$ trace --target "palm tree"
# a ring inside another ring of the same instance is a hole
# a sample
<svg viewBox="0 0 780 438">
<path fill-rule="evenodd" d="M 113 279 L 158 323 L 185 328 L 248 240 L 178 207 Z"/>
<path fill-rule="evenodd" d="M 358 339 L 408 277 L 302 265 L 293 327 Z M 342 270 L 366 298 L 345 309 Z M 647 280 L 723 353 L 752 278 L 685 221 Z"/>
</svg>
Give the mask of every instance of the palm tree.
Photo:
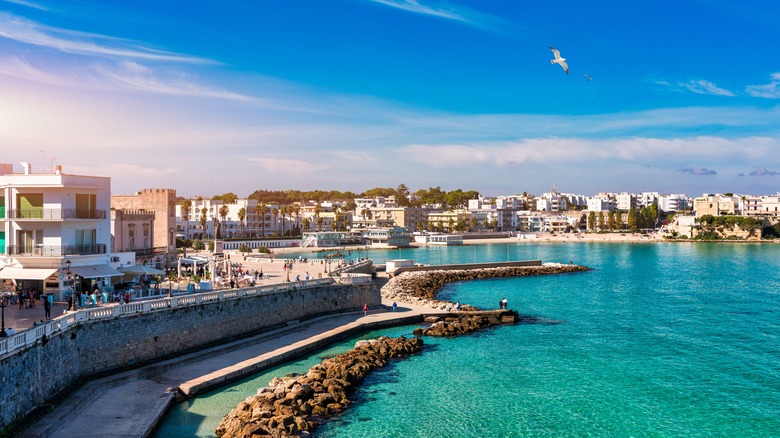
<svg viewBox="0 0 780 438">
<path fill-rule="evenodd" d="M 302 221 L 302 233 L 305 231 L 307 231 L 310 225 L 311 221 L 311 219 L 307 217 L 304 217 Z"/>
<path fill-rule="evenodd" d="M 342 227 L 343 214 L 340 207 L 336 207 L 335 212 L 335 216 L 336 230 L 340 230 L 344 227 Z"/>
<path fill-rule="evenodd" d="M 314 212 L 315 220 L 318 226 L 318 232 L 321 231 L 322 219 L 320 216 L 321 210 L 321 204 L 317 203 L 314 208 Z"/>
<path fill-rule="evenodd" d="M 279 208 L 275 208 L 272 210 L 272 214 L 274 218 L 274 234 L 277 234 L 278 216 L 279 212 Z"/>
<path fill-rule="evenodd" d="M 201 210 L 201 214 L 199 220 L 203 234 L 202 238 L 206 238 L 207 232 L 207 217 L 206 215 L 208 210 L 204 207 Z"/>
<path fill-rule="evenodd" d="M 282 232 L 281 236 L 283 237 L 285 234 L 286 230 L 286 226 L 285 221 L 286 221 L 286 217 L 289 211 L 289 206 L 287 205 L 282 205 L 279 210 L 282 219 L 281 223 L 282 227 Z"/>
<path fill-rule="evenodd" d="M 226 230 L 226 216 L 228 215 L 229 211 L 229 207 L 225 204 L 224 204 L 219 208 L 218 213 L 219 215 L 222 219 L 222 227 L 219 228 L 224 228 L 224 229 L 221 234 L 223 234 L 220 236 L 214 236 L 216 237 L 220 237 L 224 238 L 227 233 Z"/>
<path fill-rule="evenodd" d="M 240 229 L 240 233 L 241 237 L 244 237 L 244 220 L 246 217 L 246 210 L 243 206 L 238 212 L 237 215 L 239 219 L 240 223 L 239 222 Z"/>
<path fill-rule="evenodd" d="M 320 232 L 324 221 L 324 218 L 318 215 L 316 217 L 316 223 L 318 228 L 318 232 Z"/>
<path fill-rule="evenodd" d="M 192 204 L 192 200 L 184 200 L 180 203 L 182 219 L 186 220 L 186 229 L 185 238 L 189 240 L 189 223 L 190 215 Z"/>
<path fill-rule="evenodd" d="M 300 225 L 300 218 L 301 206 L 298 204 L 293 204 L 291 208 L 291 213 L 294 213 L 296 216 L 296 225 Z"/>
<path fill-rule="evenodd" d="M 266 216 L 269 212 L 270 210 L 266 203 L 263 202 L 259 204 L 259 213 L 261 216 L 261 218 L 262 236 L 265 237 Z"/>
</svg>

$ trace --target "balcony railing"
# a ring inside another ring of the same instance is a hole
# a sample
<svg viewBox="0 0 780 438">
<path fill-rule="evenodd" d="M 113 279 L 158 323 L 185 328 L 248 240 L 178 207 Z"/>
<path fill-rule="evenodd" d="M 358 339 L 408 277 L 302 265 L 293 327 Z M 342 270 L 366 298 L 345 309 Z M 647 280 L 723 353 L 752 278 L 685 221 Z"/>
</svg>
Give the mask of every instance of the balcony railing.
<svg viewBox="0 0 780 438">
<path fill-rule="evenodd" d="M 91 209 L 53 209 L 34 208 L 30 209 L 11 209 L 7 211 L 7 217 L 11 219 L 55 220 L 72 219 L 104 219 L 108 216 L 106 210 Z"/>
<path fill-rule="evenodd" d="M 6 254 L 12 256 L 52 257 L 83 255 L 87 255 L 106 254 L 107 245 L 103 244 L 96 244 L 94 245 L 69 245 L 63 246 L 41 245 L 30 246 L 22 245 L 23 246 L 11 245 L 6 247 Z"/>
</svg>

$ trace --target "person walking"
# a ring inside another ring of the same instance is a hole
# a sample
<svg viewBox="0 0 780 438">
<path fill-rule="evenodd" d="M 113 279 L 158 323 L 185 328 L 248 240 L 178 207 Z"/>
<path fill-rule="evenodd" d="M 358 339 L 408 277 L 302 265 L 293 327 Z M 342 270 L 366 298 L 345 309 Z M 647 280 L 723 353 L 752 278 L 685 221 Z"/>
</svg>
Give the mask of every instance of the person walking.
<svg viewBox="0 0 780 438">
<path fill-rule="evenodd" d="M 394 301 L 392 304 L 392 312 L 396 312 L 397 307 L 397 303 Z"/>
<path fill-rule="evenodd" d="M 364 316 L 367 316 L 367 311 L 368 309 L 367 304 L 364 304 L 363 308 L 364 314 Z"/>
</svg>

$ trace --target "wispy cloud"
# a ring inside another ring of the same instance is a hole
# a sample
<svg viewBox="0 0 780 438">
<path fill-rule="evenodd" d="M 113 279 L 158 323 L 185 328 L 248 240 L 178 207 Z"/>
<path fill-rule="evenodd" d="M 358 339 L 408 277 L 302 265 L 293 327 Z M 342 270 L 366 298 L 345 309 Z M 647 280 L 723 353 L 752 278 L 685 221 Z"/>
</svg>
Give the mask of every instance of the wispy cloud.
<svg viewBox="0 0 780 438">
<path fill-rule="evenodd" d="M 756 85 L 746 86 L 745 91 L 750 95 L 756 97 L 775 99 L 780 97 L 780 73 L 772 73 L 770 83 L 762 85 Z"/>
<path fill-rule="evenodd" d="M 52 49 L 65 53 L 123 59 L 188 63 L 216 63 L 212 60 L 149 48 L 132 41 L 108 36 L 88 33 L 46 26 L 33 21 L 22 18 L 6 12 L 0 12 L 0 36 L 20 43 Z"/>
<path fill-rule="evenodd" d="M 713 170 L 705 168 L 686 168 L 684 169 L 679 169 L 679 172 L 684 173 L 700 176 L 711 175 L 715 175 L 718 173 L 714 170 Z"/>
<path fill-rule="evenodd" d="M 8 3 L 16 4 L 28 7 L 39 10 L 46 11 L 50 10 L 49 8 L 44 6 L 37 3 L 32 2 L 24 0 L 4 0 Z"/>
<path fill-rule="evenodd" d="M 0 58 L 0 75 L 11 76 L 26 80 L 52 85 L 83 89 L 127 91 L 190 97 L 201 97 L 242 101 L 259 101 L 259 100 L 242 94 L 200 84 L 192 78 L 182 72 L 159 71 L 135 61 L 103 62 L 94 62 L 65 69 L 47 68 L 35 65 L 24 59 L 13 57 Z"/>
<path fill-rule="evenodd" d="M 749 175 L 752 176 L 771 176 L 780 175 L 780 172 L 775 171 L 771 171 L 765 168 L 756 167 Z"/>
<path fill-rule="evenodd" d="M 482 29 L 498 31 L 508 24 L 498 17 L 476 11 L 465 7 L 452 5 L 446 2 L 436 1 L 430 1 L 424 2 L 417 0 L 368 0 L 370 1 L 405 11 L 439 18 L 458 22 Z"/>
<path fill-rule="evenodd" d="M 698 94 L 702 94 L 724 96 L 735 96 L 736 94 L 729 90 L 719 87 L 712 82 L 705 80 L 689 80 L 691 81 L 678 83 L 678 85 L 690 91 Z"/>
<path fill-rule="evenodd" d="M 264 173 L 275 175 L 295 175 L 300 176 L 309 175 L 315 172 L 319 172 L 328 168 L 329 164 L 319 163 L 312 163 L 301 160 L 260 157 L 253 157 L 248 160 L 257 164 Z"/>
</svg>

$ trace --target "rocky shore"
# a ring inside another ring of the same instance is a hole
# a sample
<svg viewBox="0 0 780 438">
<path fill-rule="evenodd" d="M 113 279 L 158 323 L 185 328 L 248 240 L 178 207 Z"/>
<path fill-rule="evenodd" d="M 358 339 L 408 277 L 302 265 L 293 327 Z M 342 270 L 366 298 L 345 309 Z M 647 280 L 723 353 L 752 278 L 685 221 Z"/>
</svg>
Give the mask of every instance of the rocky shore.
<svg viewBox="0 0 780 438">
<path fill-rule="evenodd" d="M 217 437 L 234 437 L 247 438 L 255 436 L 286 437 L 298 436 L 302 433 L 313 430 L 327 417 L 344 409 L 350 402 L 348 396 L 372 370 L 386 366 L 389 359 L 416 353 L 422 351 L 423 341 L 419 338 L 394 338 L 383 337 L 374 340 L 358 341 L 352 350 L 325 360 L 320 364 L 313 366 L 305 375 L 272 379 L 268 386 L 260 389 L 257 394 L 244 400 L 224 418 L 216 430 Z"/>
<path fill-rule="evenodd" d="M 491 278 L 501 278 L 557 274 L 587 271 L 587 267 L 576 265 L 554 264 L 549 263 L 541 266 L 517 267 L 506 267 L 471 269 L 455 270 L 432 270 L 412 272 L 405 272 L 390 279 L 382 288 L 382 297 L 388 300 L 447 311 L 455 311 L 455 303 L 435 299 L 437 294 L 446 283 Z M 467 311 L 478 309 L 468 305 L 463 305 L 460 310 Z"/>
<path fill-rule="evenodd" d="M 508 310 L 502 310 L 498 311 L 478 312 L 461 312 L 443 318 L 435 317 L 426 318 L 426 322 L 433 322 L 429 327 L 421 327 L 414 330 L 414 336 L 421 336 L 448 337 L 468 334 L 489 327 L 504 324 L 512 324 L 518 322 L 520 318 L 516 311 Z"/>
</svg>

